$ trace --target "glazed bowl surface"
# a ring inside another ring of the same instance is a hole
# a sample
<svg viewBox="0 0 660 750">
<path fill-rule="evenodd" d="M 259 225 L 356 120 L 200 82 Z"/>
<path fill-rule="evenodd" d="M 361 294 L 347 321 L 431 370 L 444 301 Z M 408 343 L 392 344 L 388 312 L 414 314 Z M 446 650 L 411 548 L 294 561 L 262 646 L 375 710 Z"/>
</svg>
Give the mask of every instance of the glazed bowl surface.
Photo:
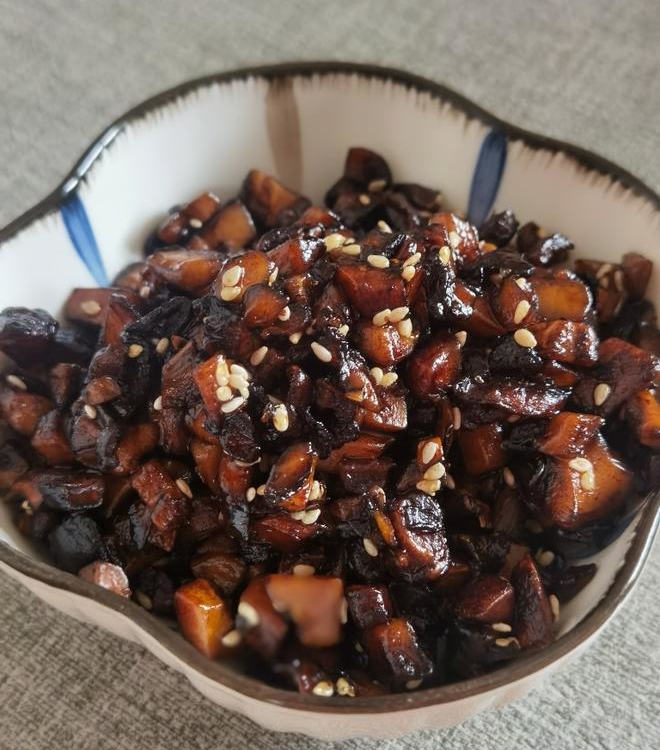
<svg viewBox="0 0 660 750">
<path fill-rule="evenodd" d="M 447 205 L 480 224 L 492 210 L 512 208 L 522 223 L 531 220 L 570 236 L 580 256 L 615 261 L 630 249 L 660 261 L 660 197 L 620 168 L 590 153 L 519 130 L 497 119 L 440 85 L 397 71 L 349 64 L 305 63 L 236 71 L 195 80 L 152 98 L 121 117 L 99 136 L 60 186 L 44 200 L 0 232 L 0 299 L 3 306 L 41 307 L 58 316 L 70 288 L 107 284 L 125 265 L 141 258 L 143 241 L 168 208 L 210 188 L 222 198 L 234 195 L 249 168 L 263 169 L 318 202 L 340 173 L 347 148 L 358 144 L 382 153 L 400 181 L 417 181 L 442 190 Z M 556 643 L 485 676 L 436 688 L 375 698 L 320 698 L 276 689 L 246 676 L 231 664 L 208 661 L 169 626 L 135 604 L 52 567 L 14 528 L 8 507 L 0 503 L 0 568 L 59 610 L 143 645 L 165 663 L 184 674 L 209 700 L 244 714 L 271 730 L 302 732 L 321 739 L 339 740 L 357 736 L 392 737 L 419 729 L 453 726 L 476 713 L 518 698 L 582 651 L 622 604 L 638 578 L 660 519 L 660 496 L 654 496 L 621 527 L 619 537 L 592 559 L 599 564 L 596 578 L 562 610 Z M 660 306 L 660 271 L 656 267 L 648 297 Z"/>
</svg>

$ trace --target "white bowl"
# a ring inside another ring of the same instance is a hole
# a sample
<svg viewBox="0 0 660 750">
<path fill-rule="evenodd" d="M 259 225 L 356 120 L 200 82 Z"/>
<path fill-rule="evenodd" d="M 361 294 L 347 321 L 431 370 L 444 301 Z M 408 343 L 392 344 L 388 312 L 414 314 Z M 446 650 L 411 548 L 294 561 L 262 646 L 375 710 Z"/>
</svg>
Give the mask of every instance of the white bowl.
<svg viewBox="0 0 660 750">
<path fill-rule="evenodd" d="M 210 188 L 222 197 L 233 195 L 250 167 L 264 169 L 318 202 L 339 173 L 349 146 L 364 145 L 384 154 L 399 181 L 417 181 L 442 190 L 448 205 L 479 223 L 493 209 L 512 208 L 521 221 L 532 220 L 570 236 L 580 256 L 616 261 L 629 249 L 657 259 L 660 234 L 660 198 L 623 170 L 589 153 L 515 129 L 438 85 L 402 73 L 354 65 L 316 63 L 272 67 L 218 75 L 188 83 L 145 102 L 108 127 L 54 193 L 0 232 L 0 297 L 3 305 L 39 306 L 57 315 L 71 287 L 107 283 L 123 266 L 141 257 L 142 242 L 166 209 Z M 393 737 L 413 730 L 454 725 L 477 712 L 516 699 L 586 647 L 622 603 L 638 577 L 660 519 L 660 501 L 657 496 L 643 508 L 610 546 L 593 558 L 598 564 L 598 575 L 562 612 L 557 643 L 491 674 L 447 686 L 401 695 L 350 700 L 315 698 L 272 688 L 201 656 L 175 632 L 136 605 L 46 564 L 13 526 L 6 508 L 0 505 L 0 568 L 59 610 L 142 644 L 167 664 L 183 673 L 204 695 L 224 707 L 239 711 L 270 729 L 301 732 L 324 739 L 338 740 L 356 736 Z M 660 304 L 660 273 L 656 270 L 648 293 Z"/>
</svg>

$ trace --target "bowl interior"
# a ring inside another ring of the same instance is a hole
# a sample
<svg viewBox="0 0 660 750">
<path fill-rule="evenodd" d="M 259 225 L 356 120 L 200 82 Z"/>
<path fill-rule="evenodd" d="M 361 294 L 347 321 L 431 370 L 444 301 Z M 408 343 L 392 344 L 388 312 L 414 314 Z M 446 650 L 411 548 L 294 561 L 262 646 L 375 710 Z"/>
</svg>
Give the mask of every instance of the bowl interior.
<svg viewBox="0 0 660 750">
<path fill-rule="evenodd" d="M 364 145 L 385 155 L 397 180 L 421 182 L 442 191 L 450 208 L 472 215 L 491 209 L 512 208 L 522 222 L 530 220 L 566 234 L 576 243 L 575 257 L 591 257 L 613 261 L 630 249 L 657 258 L 660 213 L 651 200 L 624 187 L 617 179 L 589 168 L 573 156 L 552 147 L 530 146 L 517 132 L 467 113 L 449 97 L 382 77 L 343 72 L 265 78 L 257 75 L 204 83 L 120 122 L 106 137 L 108 144 L 93 161 L 88 154 L 84 179 L 72 178 L 63 191 L 59 209 L 38 217 L 0 244 L 0 296 L 4 305 L 39 306 L 57 315 L 71 287 L 103 284 L 127 264 L 142 258 L 141 243 L 170 206 L 187 201 L 203 190 L 212 189 L 223 199 L 235 195 L 247 170 L 257 166 L 318 201 L 341 172 L 346 150 L 353 145 Z M 560 633 L 569 632 L 606 595 L 634 537 L 637 518 L 612 545 L 593 558 L 600 566 L 596 578 L 561 612 Z M 13 528 L 7 507 L 0 505 L 0 540 L 38 559 L 39 553 Z M 648 295 L 660 303 L 660 281 L 657 269 Z"/>
</svg>

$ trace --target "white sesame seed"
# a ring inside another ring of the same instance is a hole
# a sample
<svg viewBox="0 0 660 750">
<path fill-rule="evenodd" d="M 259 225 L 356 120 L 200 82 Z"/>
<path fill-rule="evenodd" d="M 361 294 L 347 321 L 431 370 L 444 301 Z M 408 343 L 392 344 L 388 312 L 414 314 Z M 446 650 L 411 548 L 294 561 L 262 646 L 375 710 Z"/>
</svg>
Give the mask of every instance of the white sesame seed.
<svg viewBox="0 0 660 750">
<path fill-rule="evenodd" d="M 150 296 L 151 292 L 151 290 L 148 286 L 144 285 L 140 288 L 139 292 L 139 296 L 144 299 L 146 299 Z"/>
<path fill-rule="evenodd" d="M 367 262 L 372 266 L 376 268 L 382 268 L 380 269 L 389 268 L 390 262 L 388 258 L 382 255 L 371 254 L 367 256 Z"/>
<path fill-rule="evenodd" d="M 266 485 L 264 484 L 257 486 L 256 491 L 257 495 L 261 496 L 265 495 Z"/>
<path fill-rule="evenodd" d="M 359 256 L 361 252 L 361 247 L 357 244 L 351 244 L 342 246 L 342 253 L 346 255 L 353 256 Z"/>
<path fill-rule="evenodd" d="M 265 358 L 269 350 L 268 346 L 262 346 L 255 350 L 252 354 L 250 358 L 250 365 L 257 366 L 261 364 Z"/>
<path fill-rule="evenodd" d="M 314 480 L 311 487 L 309 497 L 310 501 L 316 501 L 322 496 L 324 491 L 324 487 L 318 480 Z"/>
<path fill-rule="evenodd" d="M 223 301 L 232 301 L 240 295 L 241 291 L 240 287 L 236 286 L 223 286 L 220 292 L 220 296 Z"/>
<path fill-rule="evenodd" d="M 326 680 L 322 680 L 313 687 L 312 692 L 314 695 L 322 697 L 331 697 L 334 693 L 334 687 L 332 683 Z"/>
<path fill-rule="evenodd" d="M 232 630 L 222 637 L 221 642 L 225 647 L 230 648 L 235 648 L 241 643 L 242 639 L 242 634 L 237 630 Z"/>
<path fill-rule="evenodd" d="M 514 312 L 514 322 L 516 325 L 521 323 L 528 314 L 531 308 L 530 303 L 526 300 L 520 300 L 517 305 Z"/>
<path fill-rule="evenodd" d="M 395 323 L 403 320 L 409 313 L 409 309 L 406 305 L 401 307 L 397 307 L 391 310 L 389 317 L 390 322 Z"/>
<path fill-rule="evenodd" d="M 411 319 L 407 319 L 400 321 L 397 325 L 397 329 L 400 335 L 405 338 L 410 338 L 413 333 L 413 324 Z"/>
<path fill-rule="evenodd" d="M 510 468 L 505 466 L 502 470 L 502 476 L 504 481 L 507 486 L 512 488 L 516 486 L 516 480 L 514 475 Z"/>
<path fill-rule="evenodd" d="M 385 189 L 387 182 L 385 179 L 375 179 L 369 182 L 368 187 L 369 192 L 379 192 Z"/>
<path fill-rule="evenodd" d="M 532 348 L 537 345 L 537 341 L 533 334 L 527 329 L 523 328 L 521 329 L 517 329 L 514 333 L 514 341 L 520 346 L 524 348 Z"/>
<path fill-rule="evenodd" d="M 287 304 L 281 311 L 278 315 L 277 317 L 279 320 L 284 322 L 290 319 L 291 315 L 291 311 L 289 306 Z"/>
<path fill-rule="evenodd" d="M 230 373 L 241 376 L 247 381 L 251 380 L 251 376 L 247 369 L 241 365 L 237 363 L 232 363 L 229 369 Z"/>
<path fill-rule="evenodd" d="M 292 572 L 294 575 L 306 577 L 313 576 L 316 571 L 315 567 L 311 565 L 301 563 L 294 566 Z"/>
<path fill-rule="evenodd" d="M 143 346 L 136 344 L 131 344 L 128 349 L 128 354 L 129 358 L 136 358 L 141 355 L 143 351 Z"/>
<path fill-rule="evenodd" d="M 349 326 L 347 324 L 343 324 L 337 328 L 337 331 L 343 336 L 347 336 L 350 330 Z"/>
<path fill-rule="evenodd" d="M 539 549 L 536 553 L 535 558 L 537 563 L 542 567 L 547 567 L 553 563 L 555 559 L 555 554 L 551 550 L 547 550 Z"/>
<path fill-rule="evenodd" d="M 415 276 L 416 270 L 414 266 L 407 266 L 409 267 L 404 267 L 402 271 L 401 270 L 401 275 L 404 281 L 410 282 Z"/>
<path fill-rule="evenodd" d="M 332 353 L 328 349 L 317 342 L 312 342 L 310 346 L 311 349 L 317 358 L 321 361 L 327 363 L 331 362 L 332 358 Z"/>
<path fill-rule="evenodd" d="M 260 617 L 256 609 L 252 605 L 245 601 L 241 601 L 238 605 L 237 612 L 240 617 L 244 620 L 248 628 L 258 625 L 260 621 Z"/>
<path fill-rule="evenodd" d="M 286 432 L 289 427 L 289 418 L 287 409 L 284 404 L 277 405 L 273 412 L 273 416 L 272 420 L 275 428 L 278 432 Z"/>
<path fill-rule="evenodd" d="M 504 648 L 514 644 L 519 645 L 517 638 L 513 637 L 506 638 L 499 638 L 495 639 L 495 645 L 499 647 Z"/>
<path fill-rule="evenodd" d="M 289 515 L 293 520 L 302 521 L 303 518 L 305 514 L 305 513 L 306 512 L 303 510 L 292 512 Z"/>
<path fill-rule="evenodd" d="M 159 340 L 156 345 L 156 352 L 161 355 L 165 353 L 168 349 L 170 344 L 169 339 L 164 337 Z"/>
<path fill-rule="evenodd" d="M 403 262 L 402 267 L 404 268 L 413 267 L 419 263 L 422 257 L 420 252 L 416 252 L 409 257 Z"/>
<path fill-rule="evenodd" d="M 446 471 L 445 466 L 439 462 L 429 467 L 424 473 L 422 478 L 425 480 L 439 480 L 445 475 Z"/>
<path fill-rule="evenodd" d="M 392 228 L 384 220 L 380 220 L 377 222 L 377 226 L 380 231 L 384 233 L 392 233 Z"/>
<path fill-rule="evenodd" d="M 193 498 L 193 493 L 188 483 L 182 478 L 178 478 L 175 483 L 181 492 L 189 498 Z"/>
<path fill-rule="evenodd" d="M 405 683 L 405 686 L 407 690 L 414 690 L 421 686 L 421 685 L 423 681 L 422 679 L 413 679 L 415 680 L 410 680 Z"/>
<path fill-rule="evenodd" d="M 300 331 L 292 333 L 288 336 L 289 340 L 293 345 L 298 344 L 304 334 Z"/>
<path fill-rule="evenodd" d="M 447 246 L 442 246 L 438 252 L 438 257 L 444 265 L 449 265 L 451 258 L 451 249 Z"/>
<path fill-rule="evenodd" d="M 87 315 L 94 316 L 101 312 L 102 308 L 100 304 L 93 300 L 87 300 L 82 302 L 80 306 L 81 310 Z"/>
<path fill-rule="evenodd" d="M 614 281 L 617 291 L 622 292 L 624 291 L 624 277 L 622 269 L 617 269 L 614 274 Z"/>
<path fill-rule="evenodd" d="M 523 278 L 518 278 L 514 281 L 519 288 L 524 290 L 526 287 L 526 280 Z"/>
<path fill-rule="evenodd" d="M 583 490 L 587 491 L 591 491 L 595 489 L 596 482 L 595 481 L 595 473 L 592 471 L 585 471 L 580 474 L 580 485 Z"/>
<path fill-rule="evenodd" d="M 430 440 L 425 443 L 423 447 L 421 456 L 423 465 L 428 465 L 434 459 L 438 452 L 438 445 L 434 441 Z"/>
<path fill-rule="evenodd" d="M 603 263 L 598 269 L 596 273 L 596 279 L 600 279 L 610 273 L 613 269 L 612 264 L 608 263 Z"/>
<path fill-rule="evenodd" d="M 605 403 L 611 392 L 611 387 L 606 383 L 599 383 L 595 388 L 593 394 L 593 398 L 595 406 L 600 406 Z"/>
<path fill-rule="evenodd" d="M 581 457 L 575 457 L 569 461 L 569 467 L 574 470 L 581 473 L 588 471 L 593 471 L 593 464 L 588 459 Z"/>
<path fill-rule="evenodd" d="M 467 335 L 468 335 L 466 331 L 460 331 L 454 334 L 456 339 L 458 343 L 461 347 L 465 345 L 467 339 Z"/>
<path fill-rule="evenodd" d="M 84 411 L 86 416 L 90 419 L 95 419 L 97 415 L 97 410 L 93 405 L 85 404 L 84 407 Z"/>
<path fill-rule="evenodd" d="M 246 399 L 241 396 L 234 398 L 227 402 L 222 404 L 221 411 L 226 414 L 231 413 L 235 411 L 241 407 L 245 403 Z"/>
<path fill-rule="evenodd" d="M 370 371 L 371 376 L 376 385 L 380 385 L 382 382 L 384 374 L 382 368 L 378 367 L 373 367 Z"/>
<path fill-rule="evenodd" d="M 216 397 L 220 402 L 225 403 L 231 400 L 234 395 L 232 389 L 228 386 L 219 386 L 216 391 Z"/>
<path fill-rule="evenodd" d="M 342 234 L 336 233 L 332 233 L 324 238 L 324 243 L 327 251 L 330 251 L 342 246 L 344 243 L 346 238 Z"/>
<path fill-rule="evenodd" d="M 363 537 L 363 546 L 367 554 L 372 557 L 377 557 L 379 553 L 377 547 L 371 539 L 367 537 Z"/>
<path fill-rule="evenodd" d="M 154 400 L 153 405 L 154 410 L 159 411 L 161 411 L 163 407 L 162 396 L 163 395 L 160 395 Z"/>
<path fill-rule="evenodd" d="M 416 484 L 416 488 L 422 492 L 431 495 L 435 494 L 440 488 L 441 484 L 439 480 L 422 480 Z"/>
<path fill-rule="evenodd" d="M 608 289 L 610 285 L 610 279 L 607 275 L 599 280 L 599 286 L 604 289 Z"/>
<path fill-rule="evenodd" d="M 153 603 L 150 597 L 146 594 L 140 590 L 135 591 L 135 597 L 137 601 L 144 609 L 149 610 L 153 609 Z"/>
<path fill-rule="evenodd" d="M 389 317 L 391 313 L 391 309 L 387 308 L 380 311 L 374 315 L 372 319 L 372 323 L 377 326 L 383 326 L 389 321 Z"/>
<path fill-rule="evenodd" d="M 8 374 L 5 379 L 7 384 L 22 391 L 27 391 L 28 387 L 26 383 L 19 377 L 13 374 Z"/>
<path fill-rule="evenodd" d="M 394 372 L 385 373 L 380 384 L 384 387 L 389 387 L 395 383 L 398 379 L 398 374 Z"/>
<path fill-rule="evenodd" d="M 359 195 L 358 199 L 360 203 L 361 204 L 365 206 L 370 204 L 371 203 L 371 199 L 369 195 L 363 193 Z"/>
<path fill-rule="evenodd" d="M 560 616 L 560 604 L 558 599 L 556 595 L 552 594 L 548 598 L 554 622 L 558 621 Z"/>
<path fill-rule="evenodd" d="M 235 389 L 238 390 L 248 387 L 248 382 L 243 376 L 233 373 L 229 376 L 228 381 L 230 386 Z"/>
<path fill-rule="evenodd" d="M 336 686 L 337 694 L 341 696 L 354 697 L 356 694 L 355 687 L 344 678 L 340 677 L 336 682 Z"/>
<path fill-rule="evenodd" d="M 461 242 L 461 238 L 459 234 L 455 231 L 449 231 L 449 243 L 452 249 L 457 249 Z"/>
<path fill-rule="evenodd" d="M 454 406 L 453 408 L 452 406 L 453 427 L 455 431 L 461 430 L 462 420 L 462 415 L 459 407 Z"/>
<path fill-rule="evenodd" d="M 189 219 L 189 225 L 194 229 L 198 229 L 202 227 L 203 225 L 202 221 L 197 218 L 193 218 L 195 217 Z"/>
<path fill-rule="evenodd" d="M 355 649 L 358 653 L 362 653 L 365 651 L 359 642 L 356 642 L 355 645 Z"/>
<path fill-rule="evenodd" d="M 316 522 L 321 514 L 321 508 L 317 508 L 305 511 L 301 519 L 302 523 L 305 525 L 310 525 Z"/>
<path fill-rule="evenodd" d="M 268 281 L 269 285 L 273 285 L 276 281 L 278 277 L 279 272 L 279 268 L 276 266 L 273 271 L 269 274 Z"/>
<path fill-rule="evenodd" d="M 496 632 L 505 633 L 509 633 L 512 631 L 512 627 L 509 624 L 501 622 L 491 624 L 491 628 Z"/>
<path fill-rule="evenodd" d="M 247 491 L 246 492 L 246 498 L 247 502 L 253 502 L 256 497 L 256 488 L 254 487 L 249 487 Z"/>
<path fill-rule="evenodd" d="M 445 483 L 448 489 L 453 490 L 457 487 L 455 481 L 451 475 L 447 473 L 445 476 Z"/>
<path fill-rule="evenodd" d="M 241 279 L 244 272 L 243 268 L 239 265 L 235 265 L 223 273 L 222 278 L 222 285 L 226 287 L 233 287 L 237 285 Z"/>
</svg>

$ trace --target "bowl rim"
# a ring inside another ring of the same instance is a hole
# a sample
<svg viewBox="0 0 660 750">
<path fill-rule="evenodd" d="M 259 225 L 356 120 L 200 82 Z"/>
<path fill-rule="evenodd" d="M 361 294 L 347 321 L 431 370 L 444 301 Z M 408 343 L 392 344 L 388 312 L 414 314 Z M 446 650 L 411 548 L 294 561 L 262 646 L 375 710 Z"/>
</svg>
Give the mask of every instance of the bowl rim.
<svg viewBox="0 0 660 750">
<path fill-rule="evenodd" d="M 221 661 L 211 661 L 202 655 L 177 632 L 133 602 L 45 563 L 38 561 L 0 541 L 0 561 L 23 575 L 58 589 L 88 598 L 125 616 L 188 667 L 246 697 L 291 709 L 329 714 L 376 714 L 411 710 L 455 702 L 510 685 L 550 666 L 587 641 L 616 612 L 636 583 L 652 546 L 654 537 L 660 526 L 660 492 L 656 492 L 645 504 L 623 563 L 604 597 L 573 629 L 543 650 L 523 656 L 512 663 L 482 676 L 410 693 L 350 699 L 317 697 L 277 688 L 233 670 Z M 393 82 L 450 104 L 471 118 L 476 119 L 533 149 L 566 153 L 582 167 L 606 176 L 650 202 L 659 211 L 660 196 L 642 181 L 616 164 L 586 149 L 525 130 L 499 118 L 444 85 L 402 70 L 366 64 L 318 61 L 314 62 L 296 62 L 240 68 L 191 79 L 145 100 L 118 117 L 95 138 L 60 184 L 42 200 L 0 230 L 0 244 L 5 243 L 33 222 L 60 208 L 66 199 L 76 191 L 96 161 L 129 124 L 197 89 L 255 78 L 270 82 L 282 79 L 342 74 Z"/>
</svg>

